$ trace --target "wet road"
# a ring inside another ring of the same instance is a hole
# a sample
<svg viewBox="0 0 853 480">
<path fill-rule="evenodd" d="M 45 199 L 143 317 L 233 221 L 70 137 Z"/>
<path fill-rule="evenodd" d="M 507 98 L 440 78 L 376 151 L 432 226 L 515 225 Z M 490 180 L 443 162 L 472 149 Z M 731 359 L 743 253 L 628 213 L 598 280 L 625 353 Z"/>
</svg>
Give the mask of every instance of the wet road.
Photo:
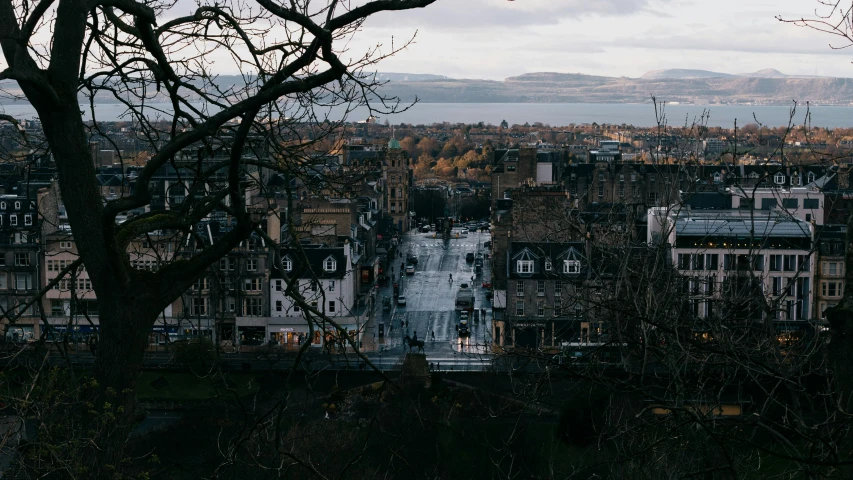
<svg viewBox="0 0 853 480">
<path fill-rule="evenodd" d="M 488 353 L 487 345 L 491 342 L 491 305 L 486 299 L 486 290 L 481 287 L 482 282 L 491 278 L 490 260 L 485 259 L 483 274 L 476 277 L 473 283 L 476 309 L 485 308 L 487 312 L 486 319 L 476 322 L 469 320 L 470 336 L 460 337 L 457 333 L 458 314 L 455 309 L 455 298 L 461 283 L 473 284 L 471 280 L 474 275 L 474 264 L 466 262 L 465 257 L 468 252 L 485 254 L 490 252 L 482 246 L 484 242 L 490 240 L 489 233 L 472 233 L 445 241 L 440 238 L 432 238 L 432 234 L 410 233 L 405 236 L 401 250 L 405 256 L 410 253 L 419 257 L 415 273 L 399 277 L 399 261 L 395 263 L 395 273 L 400 281 L 401 291 L 406 297 L 408 305 L 395 308 L 394 312 L 384 314 L 384 321 L 387 326 L 395 319 L 393 327 L 385 339 L 385 352 L 392 355 L 403 351 L 401 344 L 404 336 L 417 334 L 418 340 L 425 340 L 425 352 L 429 361 L 433 363 L 448 362 L 484 362 L 483 354 Z M 404 318 L 409 324 L 403 327 L 398 322 Z M 453 282 L 448 281 L 453 275 Z M 474 357 L 467 360 L 463 357 Z"/>
</svg>

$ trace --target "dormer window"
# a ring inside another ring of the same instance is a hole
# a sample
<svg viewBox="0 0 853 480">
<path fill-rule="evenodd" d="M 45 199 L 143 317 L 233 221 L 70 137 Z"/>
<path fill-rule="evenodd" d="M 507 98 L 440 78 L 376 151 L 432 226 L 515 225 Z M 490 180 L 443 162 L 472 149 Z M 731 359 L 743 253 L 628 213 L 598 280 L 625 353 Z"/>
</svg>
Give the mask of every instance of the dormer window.
<svg viewBox="0 0 853 480">
<path fill-rule="evenodd" d="M 21 206 L 21 202 L 20 201 L 16 201 L 14 204 L 14 208 L 17 210 L 20 210 Z"/>
<path fill-rule="evenodd" d="M 563 274 L 576 274 L 580 273 L 580 260 L 565 260 L 563 263 Z"/>
<path fill-rule="evenodd" d="M 774 182 L 778 185 L 784 185 L 786 179 L 784 174 L 782 173 L 777 173 L 774 177 Z"/>
<path fill-rule="evenodd" d="M 292 271 L 293 264 L 292 260 L 288 257 L 284 257 L 282 260 L 282 267 L 285 271 L 290 272 Z"/>
<path fill-rule="evenodd" d="M 0 202 L 0 210 L 6 210 L 7 206 L 6 207 L 6 202 Z"/>
<path fill-rule="evenodd" d="M 721 174 L 718 172 L 717 172 L 713 174 L 713 180 L 716 184 L 717 183 L 721 182 Z"/>
<path fill-rule="evenodd" d="M 534 264 L 533 260 L 518 260 L 517 263 L 517 273 L 521 273 L 524 274 L 529 273 L 533 273 L 533 264 Z"/>
<path fill-rule="evenodd" d="M 552 271 L 552 263 L 550 260 L 546 259 L 545 262 L 545 271 Z"/>
<path fill-rule="evenodd" d="M 337 270 L 337 264 L 336 260 L 332 257 L 328 257 L 324 262 L 323 267 L 326 272 L 333 272 Z"/>
<path fill-rule="evenodd" d="M 814 183 L 816 178 L 814 172 L 809 172 L 807 175 L 807 183 Z"/>
</svg>

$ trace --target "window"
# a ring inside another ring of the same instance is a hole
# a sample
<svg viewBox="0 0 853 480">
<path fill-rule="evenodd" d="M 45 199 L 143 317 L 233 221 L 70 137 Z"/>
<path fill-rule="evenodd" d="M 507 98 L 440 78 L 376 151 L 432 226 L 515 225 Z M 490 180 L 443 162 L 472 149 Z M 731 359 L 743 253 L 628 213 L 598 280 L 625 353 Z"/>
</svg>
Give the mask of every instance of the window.
<svg viewBox="0 0 853 480">
<path fill-rule="evenodd" d="M 797 255 L 797 259 L 799 271 L 807 272 L 810 271 L 810 255 Z"/>
<path fill-rule="evenodd" d="M 14 243 L 17 244 L 24 244 L 28 243 L 28 234 L 24 232 L 16 232 L 14 236 Z"/>
<path fill-rule="evenodd" d="M 337 270 L 337 267 L 336 260 L 332 258 L 329 258 L 324 261 L 324 270 L 328 272 L 333 272 Z"/>
<path fill-rule="evenodd" d="M 228 263 L 228 259 L 224 258 L 222 258 L 219 263 L 220 267 L 220 270 L 225 271 L 227 270 Z"/>
<path fill-rule="evenodd" d="M 0 202 L 0 209 L 5 210 L 6 210 L 7 207 L 5 202 Z"/>
<path fill-rule="evenodd" d="M 28 290 L 33 288 L 32 278 L 31 274 L 27 273 L 15 273 L 15 288 L 18 290 Z"/>
<path fill-rule="evenodd" d="M 275 280 L 274 286 L 274 290 L 277 291 L 282 291 L 283 289 L 283 284 L 282 280 Z"/>
<path fill-rule="evenodd" d="M 782 271 L 782 255 L 770 255 L 770 259 L 769 270 L 772 271 Z"/>
<path fill-rule="evenodd" d="M 564 266 L 563 273 L 568 274 L 576 274 L 580 273 L 580 261 L 576 260 L 564 260 Z"/>
<path fill-rule="evenodd" d="M 799 203 L 797 198 L 787 198 L 782 200 L 782 204 L 783 208 L 788 209 L 795 209 L 799 208 Z"/>
<path fill-rule="evenodd" d="M 261 298 L 245 298 L 244 301 L 244 316 L 261 316 L 262 314 Z"/>
<path fill-rule="evenodd" d="M 546 259 L 545 262 L 545 271 L 552 271 L 552 262 L 548 259 Z"/>
<path fill-rule="evenodd" d="M 24 225 L 26 226 L 30 226 L 33 224 L 32 219 L 32 215 L 28 214 L 27 214 L 25 215 L 24 216 Z"/>
<path fill-rule="evenodd" d="M 14 205 L 15 210 L 20 210 L 21 206 L 21 202 L 20 201 L 16 201 L 15 200 Z"/>
<path fill-rule="evenodd" d="M 647 195 L 647 200 L 648 204 L 652 205 L 656 203 L 657 201 L 657 196 L 656 192 L 649 192 Z"/>
<path fill-rule="evenodd" d="M 783 271 L 796 271 L 796 255 L 783 255 Z"/>
<path fill-rule="evenodd" d="M 0 272 L 0 289 L 4 290 L 8 288 L 7 281 L 7 277 L 5 272 Z"/>
<path fill-rule="evenodd" d="M 774 178 L 774 182 L 779 185 L 784 185 L 786 182 L 786 178 L 784 174 L 780 172 L 780 173 L 775 174 Z"/>
<path fill-rule="evenodd" d="M 545 281 L 543 280 L 538 280 L 537 283 L 537 296 L 544 296 L 545 294 Z"/>
<path fill-rule="evenodd" d="M 247 271 L 257 271 L 258 264 L 258 260 L 256 259 L 247 259 Z"/>
<path fill-rule="evenodd" d="M 692 270 L 704 270 L 704 266 L 705 254 L 691 254 L 692 260 Z"/>
<path fill-rule="evenodd" d="M 516 316 L 523 316 L 524 314 L 524 302 L 522 301 L 517 301 L 516 304 L 516 313 L 515 311 Z"/>
<path fill-rule="evenodd" d="M 814 182 L 816 177 L 814 172 L 809 172 L 807 175 L 807 181 L 808 183 L 812 183 Z"/>
<path fill-rule="evenodd" d="M 762 198 L 761 201 L 761 209 L 764 210 L 770 210 L 777 206 L 777 200 L 774 198 Z"/>
<path fill-rule="evenodd" d="M 282 260 L 282 267 L 285 271 L 290 272 L 291 272 L 293 267 L 293 263 L 291 259 L 288 257 L 284 257 Z"/>
<path fill-rule="evenodd" d="M 579 318 L 583 316 L 583 310 L 581 305 L 579 304 L 575 304 L 574 311 L 574 313 L 575 317 Z"/>
<path fill-rule="evenodd" d="M 60 249 L 71 249 L 72 247 L 72 242 L 68 241 L 59 241 Z"/>
<path fill-rule="evenodd" d="M 562 289 L 562 282 L 558 280 L 555 282 L 554 289 L 554 297 L 561 297 Z"/>
<path fill-rule="evenodd" d="M 604 185 L 603 183 L 599 183 L 598 186 L 598 197 L 603 197 L 604 195 Z"/>
<path fill-rule="evenodd" d="M 276 300 L 275 305 L 275 311 L 278 312 L 282 312 L 283 310 L 283 302 L 280 300 Z"/>
<path fill-rule="evenodd" d="M 718 262 L 718 254 L 706 254 L 705 264 L 706 270 L 712 271 L 716 271 L 719 267 Z"/>
<path fill-rule="evenodd" d="M 236 311 L 236 301 L 233 299 L 228 299 L 227 305 L 228 312 L 232 312 L 232 313 Z"/>
<path fill-rule="evenodd" d="M 207 277 L 200 277 L 195 281 L 194 285 L 194 289 L 198 291 L 205 290 L 209 289 L 209 281 Z"/>
<path fill-rule="evenodd" d="M 537 305 L 537 316 L 542 317 L 544 317 L 545 313 L 545 307 L 543 302 L 539 302 Z"/>
<path fill-rule="evenodd" d="M 817 199 L 804 199 L 803 204 L 803 208 L 808 209 L 816 209 L 820 208 L 819 205 L 819 200 Z"/>
<path fill-rule="evenodd" d="M 15 266 L 30 266 L 30 254 L 27 252 L 19 252 L 15 254 Z"/>
<path fill-rule="evenodd" d="M 330 313 L 335 313 L 336 311 L 336 302 L 334 301 L 329 301 L 328 304 L 328 310 L 326 310 Z"/>
<path fill-rule="evenodd" d="M 517 273 L 533 273 L 533 260 L 521 260 L 517 262 Z"/>
<path fill-rule="evenodd" d="M 15 226 L 19 223 L 18 222 L 17 215 L 9 215 L 10 225 Z"/>
<path fill-rule="evenodd" d="M 554 316 L 561 316 L 562 314 L 562 309 L 561 300 L 557 299 L 554 303 L 554 313 L 553 311 Z"/>
<path fill-rule="evenodd" d="M 252 292 L 261 290 L 261 278 L 253 278 L 251 279 L 246 279 L 244 282 L 244 287 L 245 291 L 252 291 Z"/>
<path fill-rule="evenodd" d="M 51 300 L 51 316 L 61 316 L 65 314 L 63 302 L 62 300 Z"/>
<path fill-rule="evenodd" d="M 688 270 L 690 267 L 690 255 L 688 254 L 678 254 L 677 261 L 678 259 L 678 269 L 681 270 Z"/>
<path fill-rule="evenodd" d="M 841 263 L 837 262 L 823 262 L 823 274 L 826 275 L 836 276 L 842 274 Z"/>
<path fill-rule="evenodd" d="M 520 281 L 517 282 L 517 287 L 516 296 L 521 297 L 525 296 L 524 295 L 524 282 Z"/>
<path fill-rule="evenodd" d="M 781 295 L 783 287 L 783 277 L 775 276 L 771 278 L 772 295 L 777 296 Z"/>
<path fill-rule="evenodd" d="M 827 297 L 838 297 L 842 295 L 842 290 L 840 282 L 822 282 L 822 296 Z"/>
<path fill-rule="evenodd" d="M 207 314 L 207 298 L 201 297 L 192 298 L 191 310 L 191 314 L 195 316 L 201 316 Z"/>
<path fill-rule="evenodd" d="M 334 292 L 335 290 L 335 282 L 334 280 L 330 280 L 328 286 L 328 292 Z"/>
</svg>

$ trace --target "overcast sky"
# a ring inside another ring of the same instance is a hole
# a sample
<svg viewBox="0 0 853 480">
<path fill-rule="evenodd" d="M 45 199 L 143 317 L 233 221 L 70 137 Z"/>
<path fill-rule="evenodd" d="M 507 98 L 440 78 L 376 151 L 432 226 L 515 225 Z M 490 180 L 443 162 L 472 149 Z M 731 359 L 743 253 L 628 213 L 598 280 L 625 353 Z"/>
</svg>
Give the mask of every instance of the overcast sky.
<svg viewBox="0 0 853 480">
<path fill-rule="evenodd" d="M 811 15 L 819 4 L 814 0 L 530 0 L 440 0 L 428 8 L 403 13 L 383 14 L 370 19 L 352 45 L 354 52 L 378 41 L 389 44 L 392 36 L 398 41 L 417 31 L 416 45 L 379 65 L 379 71 L 441 74 L 453 77 L 499 79 L 524 73 L 544 71 L 637 77 L 650 70 L 673 68 L 703 69 L 729 73 L 751 72 L 773 67 L 787 74 L 853 77 L 853 50 L 832 50 L 829 45 L 835 38 L 814 31 L 779 22 L 775 17 L 798 18 Z"/>
</svg>

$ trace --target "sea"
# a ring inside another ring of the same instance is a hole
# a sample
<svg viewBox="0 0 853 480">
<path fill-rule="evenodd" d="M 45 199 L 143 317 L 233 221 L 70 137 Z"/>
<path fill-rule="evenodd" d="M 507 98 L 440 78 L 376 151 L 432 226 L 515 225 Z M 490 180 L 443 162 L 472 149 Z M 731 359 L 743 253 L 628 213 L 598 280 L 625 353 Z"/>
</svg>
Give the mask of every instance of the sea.
<svg viewBox="0 0 853 480">
<path fill-rule="evenodd" d="M 443 122 L 472 124 L 481 123 L 499 125 L 504 119 L 511 125 L 539 122 L 552 127 L 567 126 L 571 124 L 623 124 L 641 127 L 657 126 L 659 118 L 663 118 L 667 125 L 675 127 L 702 123 L 707 126 L 730 128 L 756 122 L 769 127 L 783 127 L 788 125 L 839 128 L 853 127 L 853 106 L 798 106 L 794 112 L 789 106 L 666 104 L 656 110 L 654 104 L 552 103 L 417 103 L 405 111 L 393 114 L 372 113 L 382 123 L 430 124 Z M 100 121 L 114 121 L 126 119 L 124 107 L 119 104 L 97 104 L 96 115 Z M 0 112 L 19 118 L 35 118 L 35 110 L 28 103 L 0 104 Z M 366 107 L 358 107 L 349 112 L 346 119 L 353 122 L 365 121 L 371 113 Z M 333 108 L 320 114 L 320 118 L 327 114 L 330 120 L 340 120 L 345 113 L 343 109 Z M 151 107 L 168 110 L 168 104 L 150 104 Z M 89 106 L 81 106 L 81 110 L 86 110 Z"/>
</svg>

